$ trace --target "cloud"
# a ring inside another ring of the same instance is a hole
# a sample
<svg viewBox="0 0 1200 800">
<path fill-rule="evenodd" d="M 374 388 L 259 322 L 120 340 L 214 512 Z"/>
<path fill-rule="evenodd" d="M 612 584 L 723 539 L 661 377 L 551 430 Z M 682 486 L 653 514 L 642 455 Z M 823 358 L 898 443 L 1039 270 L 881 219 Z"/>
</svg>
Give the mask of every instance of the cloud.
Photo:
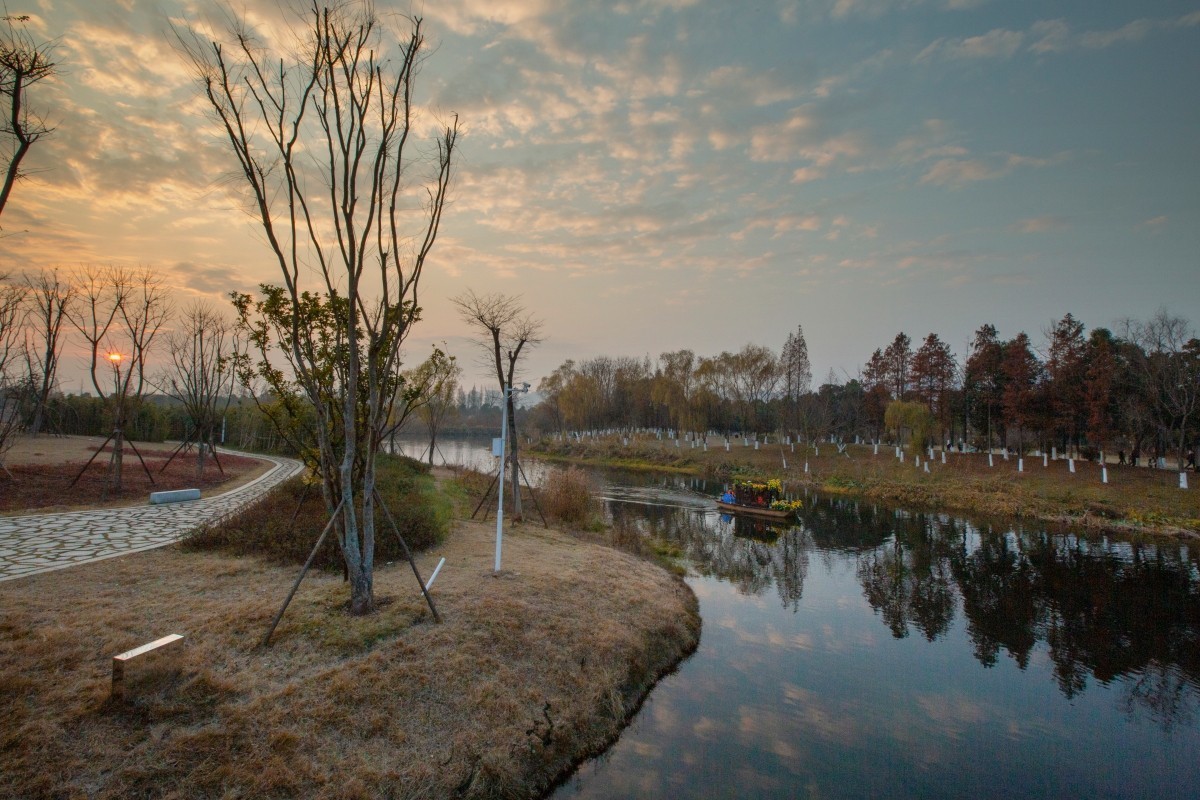
<svg viewBox="0 0 1200 800">
<path fill-rule="evenodd" d="M 1049 157 L 1036 157 L 1017 154 L 996 154 L 985 160 L 981 158 L 943 158 L 934 163 L 920 179 L 920 183 L 955 188 L 960 188 L 970 183 L 1000 178 L 1021 167 L 1040 168 L 1059 164 L 1071 157 L 1071 152 L 1062 152 Z"/>
<path fill-rule="evenodd" d="M 938 59 L 956 60 L 967 59 L 1011 58 L 1024 46 L 1027 51 L 1037 54 L 1061 53 L 1077 49 L 1106 49 L 1115 45 L 1141 42 L 1156 31 L 1193 27 L 1200 24 L 1200 10 L 1174 18 L 1139 18 L 1114 29 L 1088 31 L 1073 33 L 1069 24 L 1063 19 L 1039 20 L 1030 25 L 1026 32 L 997 28 L 981 35 L 962 38 L 938 38 L 921 50 L 913 59 L 917 64 Z"/>
<path fill-rule="evenodd" d="M 1162 232 L 1166 227 L 1170 218 L 1166 215 L 1161 215 L 1143 221 L 1135 227 L 1139 230 L 1144 230 L 1156 234 Z"/>
<path fill-rule="evenodd" d="M 980 160 L 974 159 L 948 159 L 938 160 L 920 179 L 921 183 L 941 186 L 960 187 L 972 182 L 994 179 L 1000 177 L 1004 174 L 1004 170 L 989 165 Z"/>
<path fill-rule="evenodd" d="M 971 59 L 1009 58 L 1019 50 L 1025 38 L 1024 32 L 996 28 L 982 35 L 963 38 L 939 38 L 922 50 L 913 60 L 919 63 L 939 58 L 954 60 Z"/>
<path fill-rule="evenodd" d="M 1044 20 L 1036 22 L 1030 27 L 1030 38 L 1035 40 L 1029 46 L 1029 50 L 1039 54 L 1043 53 L 1062 52 L 1070 47 L 1070 28 L 1064 20 L 1057 19 L 1055 20 Z"/>
<path fill-rule="evenodd" d="M 1009 227 L 1011 231 L 1027 234 L 1034 234 L 1062 230 L 1069 227 L 1069 220 L 1065 217 L 1057 215 L 1045 215 L 1038 217 L 1024 219 Z"/>
</svg>

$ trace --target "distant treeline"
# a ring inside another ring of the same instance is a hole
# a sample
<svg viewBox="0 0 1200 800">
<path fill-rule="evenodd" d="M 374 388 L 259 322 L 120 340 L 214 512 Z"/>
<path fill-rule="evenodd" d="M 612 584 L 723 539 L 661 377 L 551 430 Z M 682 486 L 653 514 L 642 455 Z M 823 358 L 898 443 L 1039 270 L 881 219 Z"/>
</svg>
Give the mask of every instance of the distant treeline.
<svg viewBox="0 0 1200 800">
<path fill-rule="evenodd" d="M 632 427 L 699 431 L 786 432 L 803 438 L 868 439 L 897 438 L 902 431 L 887 429 L 888 407 L 900 402 L 924 406 L 931 421 L 928 439 L 980 447 L 1002 446 L 1119 451 L 1147 456 L 1186 452 L 1200 436 L 1200 344 L 1187 321 L 1161 311 L 1148 321 L 1126 320 L 1117 334 L 1103 327 L 1089 331 L 1069 313 L 1051 326 L 1039 351 L 1025 332 L 1005 341 L 991 324 L 978 328 L 967 353 L 959 357 L 933 332 L 914 350 L 909 335 L 900 332 L 888 346 L 875 350 L 855 377 L 841 382 L 833 374 L 813 391 L 807 348 L 801 328 L 789 336 L 780 354 L 756 344 L 706 358 L 687 350 L 663 353 L 657 358 L 607 357 L 565 362 L 539 384 L 543 401 L 531 411 L 525 428 L 544 432 Z"/>
</svg>

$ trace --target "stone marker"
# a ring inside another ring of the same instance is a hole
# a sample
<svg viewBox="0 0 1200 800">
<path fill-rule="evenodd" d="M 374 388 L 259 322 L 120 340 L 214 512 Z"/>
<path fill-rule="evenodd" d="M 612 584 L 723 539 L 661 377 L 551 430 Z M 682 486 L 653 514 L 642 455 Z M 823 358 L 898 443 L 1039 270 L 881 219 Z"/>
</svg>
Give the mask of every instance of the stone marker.
<svg viewBox="0 0 1200 800">
<path fill-rule="evenodd" d="M 163 504 L 195 500 L 200 499 L 200 489 L 181 489 L 167 491 L 151 492 L 149 500 L 150 504 Z"/>
</svg>

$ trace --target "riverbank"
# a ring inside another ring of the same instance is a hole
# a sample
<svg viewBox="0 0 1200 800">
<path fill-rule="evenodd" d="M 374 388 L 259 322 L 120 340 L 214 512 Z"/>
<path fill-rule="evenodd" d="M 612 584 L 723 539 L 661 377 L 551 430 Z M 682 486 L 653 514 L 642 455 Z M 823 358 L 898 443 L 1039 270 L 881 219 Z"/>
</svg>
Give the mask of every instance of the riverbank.
<svg viewBox="0 0 1200 800">
<path fill-rule="evenodd" d="M 167 548 L 0 584 L 0 718 L 0 795 L 13 797 L 244 796 L 367 797 L 538 797 L 581 760 L 611 743 L 653 684 L 697 646 L 700 625 L 696 598 L 679 578 L 627 553 L 538 526 L 517 525 L 506 531 L 503 572 L 493 577 L 494 524 L 456 521 L 445 543 L 418 560 L 426 577 L 441 556 L 447 559 L 432 591 L 443 623 L 433 623 L 407 564 L 380 565 L 375 573 L 379 613 L 354 619 L 344 612 L 347 590 L 337 572 L 308 575 L 266 650 L 257 645 L 297 572 L 253 559 Z M 123 704 L 109 700 L 111 655 L 170 633 L 184 634 L 184 641 L 155 659 L 150 681 Z"/>
<path fill-rule="evenodd" d="M 1189 490 L 1179 489 L 1178 472 L 1107 464 L 1108 483 L 1103 483 L 1100 464 L 1076 461 L 1074 473 L 1066 459 L 1051 460 L 1044 467 L 1042 457 L 1026 457 L 1020 472 L 1017 457 L 994 456 L 990 467 L 987 454 L 947 452 L 944 465 L 938 450 L 925 472 L 925 453 L 920 453 L 921 467 L 907 451 L 903 462 L 896 457 L 894 447 L 849 445 L 840 453 L 835 445 L 800 446 L 743 444 L 738 438 L 726 452 L 723 441 L 712 437 L 708 450 L 644 434 L 630 438 L 613 436 L 567 443 L 543 441 L 526 447 L 528 452 L 546 460 L 649 470 L 663 469 L 719 479 L 735 476 L 783 478 L 792 491 L 807 489 L 855 496 L 891 505 L 1037 520 L 1048 523 L 1078 525 L 1090 529 L 1189 537 L 1200 536 L 1200 475 L 1189 474 Z"/>
</svg>

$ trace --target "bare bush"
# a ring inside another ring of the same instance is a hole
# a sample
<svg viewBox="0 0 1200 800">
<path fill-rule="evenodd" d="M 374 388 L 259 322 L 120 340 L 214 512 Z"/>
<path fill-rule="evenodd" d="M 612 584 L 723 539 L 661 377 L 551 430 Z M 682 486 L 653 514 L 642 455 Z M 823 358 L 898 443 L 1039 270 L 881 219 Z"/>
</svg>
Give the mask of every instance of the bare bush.
<svg viewBox="0 0 1200 800">
<path fill-rule="evenodd" d="M 542 501 L 546 514 L 553 519 L 566 523 L 579 524 L 587 522 L 596 510 L 596 503 L 589 478 L 583 470 L 573 465 L 564 469 L 556 469 L 547 476 L 542 493 Z"/>
</svg>

